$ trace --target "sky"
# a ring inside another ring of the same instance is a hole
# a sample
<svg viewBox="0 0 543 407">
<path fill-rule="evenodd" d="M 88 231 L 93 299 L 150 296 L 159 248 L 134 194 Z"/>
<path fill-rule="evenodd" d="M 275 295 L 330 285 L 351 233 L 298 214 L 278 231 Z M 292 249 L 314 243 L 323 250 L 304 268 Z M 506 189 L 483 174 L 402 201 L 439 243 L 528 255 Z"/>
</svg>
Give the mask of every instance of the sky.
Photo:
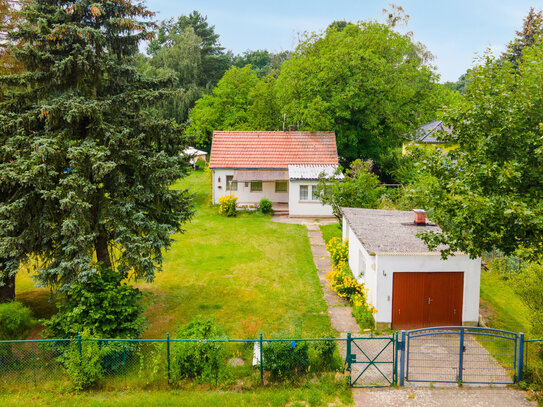
<svg viewBox="0 0 543 407">
<path fill-rule="evenodd" d="M 318 32 L 324 30 L 333 20 L 345 20 L 353 22 L 369 20 L 384 22 L 383 8 L 388 8 L 391 1 L 373 0 L 274 0 L 229 0 L 147 0 L 148 9 L 157 12 L 156 19 L 174 18 L 197 10 L 208 19 L 208 23 L 215 26 L 215 32 L 220 35 L 221 45 L 237 54 L 250 50 L 266 49 L 271 52 L 294 50 L 304 32 Z M 514 37 L 516 31 L 521 29 L 523 20 L 532 5 L 536 10 L 543 9 L 543 0 L 394 0 L 394 4 L 401 5 L 410 17 L 407 30 L 412 31 L 415 40 L 424 44 L 436 58 L 432 62 L 436 67 L 442 81 L 456 81 L 488 49 L 499 55 Z"/>
</svg>

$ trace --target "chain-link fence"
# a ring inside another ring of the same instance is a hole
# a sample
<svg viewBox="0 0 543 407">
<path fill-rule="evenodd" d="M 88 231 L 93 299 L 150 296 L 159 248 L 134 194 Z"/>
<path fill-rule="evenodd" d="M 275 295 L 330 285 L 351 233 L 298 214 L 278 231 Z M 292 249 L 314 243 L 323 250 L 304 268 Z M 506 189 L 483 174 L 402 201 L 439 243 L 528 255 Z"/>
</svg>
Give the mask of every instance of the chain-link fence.
<svg viewBox="0 0 543 407">
<path fill-rule="evenodd" d="M 526 339 L 524 345 L 524 367 L 523 378 L 526 382 L 535 384 L 543 387 L 543 338 L 539 339 Z"/>
<path fill-rule="evenodd" d="M 157 388 L 198 384 L 226 387 L 231 386 L 246 387 L 277 382 L 304 383 L 316 377 L 329 374 L 334 376 L 344 370 L 344 359 L 340 354 L 338 343 L 346 339 L 329 338 L 299 339 L 284 338 L 274 339 L 263 338 L 243 340 L 229 339 L 198 340 L 194 339 L 144 339 L 136 340 L 80 338 L 74 339 L 10 341 L 0 341 L 0 390 L 51 389 L 66 386 L 87 387 L 89 381 L 95 381 L 94 385 L 105 389 L 128 388 Z"/>
</svg>

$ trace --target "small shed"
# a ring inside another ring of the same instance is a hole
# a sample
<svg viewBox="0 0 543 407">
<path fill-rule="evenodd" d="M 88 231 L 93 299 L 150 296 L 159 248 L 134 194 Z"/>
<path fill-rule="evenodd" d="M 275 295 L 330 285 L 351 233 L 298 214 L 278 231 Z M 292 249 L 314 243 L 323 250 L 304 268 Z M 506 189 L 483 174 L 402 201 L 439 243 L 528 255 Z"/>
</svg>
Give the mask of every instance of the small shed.
<svg viewBox="0 0 543 407">
<path fill-rule="evenodd" d="M 425 212 L 421 210 L 409 211 L 378 210 L 351 208 L 341 208 L 343 232 L 343 238 L 348 239 L 349 251 L 349 265 L 357 281 L 364 284 L 368 292 L 368 300 L 376 308 L 375 323 L 377 328 L 410 329 L 435 326 L 457 326 L 462 325 L 477 326 L 479 317 L 479 306 L 481 258 L 472 259 L 466 254 L 458 252 L 443 261 L 440 251 L 442 246 L 431 252 L 417 234 L 424 231 L 441 231 L 438 226 L 426 220 Z"/>
<path fill-rule="evenodd" d="M 190 158 L 190 163 L 193 167 L 197 165 L 199 161 L 203 161 L 205 164 L 207 157 L 207 152 L 200 150 L 197 149 L 193 147 L 188 147 L 183 151 L 183 155 L 189 156 Z"/>
</svg>

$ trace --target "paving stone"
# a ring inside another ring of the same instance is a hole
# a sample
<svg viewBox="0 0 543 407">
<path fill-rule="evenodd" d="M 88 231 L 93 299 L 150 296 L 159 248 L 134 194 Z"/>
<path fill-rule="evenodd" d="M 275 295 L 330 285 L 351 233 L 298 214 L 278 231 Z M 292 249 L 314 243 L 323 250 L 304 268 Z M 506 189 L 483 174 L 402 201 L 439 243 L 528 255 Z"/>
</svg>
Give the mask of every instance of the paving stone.
<svg viewBox="0 0 543 407">
<path fill-rule="evenodd" d="M 501 387 L 483 388 L 467 387 L 457 388 L 424 388 L 410 389 L 400 388 L 396 389 L 392 388 L 380 389 L 353 389 L 353 398 L 356 406 L 425 406 L 448 407 L 513 407 L 536 406 L 538 402 L 533 402 L 526 400 L 526 393 L 511 388 Z"/>
<path fill-rule="evenodd" d="M 334 307 L 329 307 L 328 310 L 333 328 L 340 332 L 359 332 L 360 329 L 351 313 L 351 307 L 341 306 Z"/>
</svg>

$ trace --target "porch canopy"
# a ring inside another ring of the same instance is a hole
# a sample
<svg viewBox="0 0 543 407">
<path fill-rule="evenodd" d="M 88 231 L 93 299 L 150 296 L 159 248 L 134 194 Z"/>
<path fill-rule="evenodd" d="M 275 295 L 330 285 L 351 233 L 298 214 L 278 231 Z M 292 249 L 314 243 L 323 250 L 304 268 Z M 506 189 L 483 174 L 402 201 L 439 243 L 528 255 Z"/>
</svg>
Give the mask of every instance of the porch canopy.
<svg viewBox="0 0 543 407">
<path fill-rule="evenodd" d="M 282 170 L 235 170 L 234 172 L 233 181 L 241 182 L 266 181 L 289 181 L 288 171 Z"/>
</svg>

